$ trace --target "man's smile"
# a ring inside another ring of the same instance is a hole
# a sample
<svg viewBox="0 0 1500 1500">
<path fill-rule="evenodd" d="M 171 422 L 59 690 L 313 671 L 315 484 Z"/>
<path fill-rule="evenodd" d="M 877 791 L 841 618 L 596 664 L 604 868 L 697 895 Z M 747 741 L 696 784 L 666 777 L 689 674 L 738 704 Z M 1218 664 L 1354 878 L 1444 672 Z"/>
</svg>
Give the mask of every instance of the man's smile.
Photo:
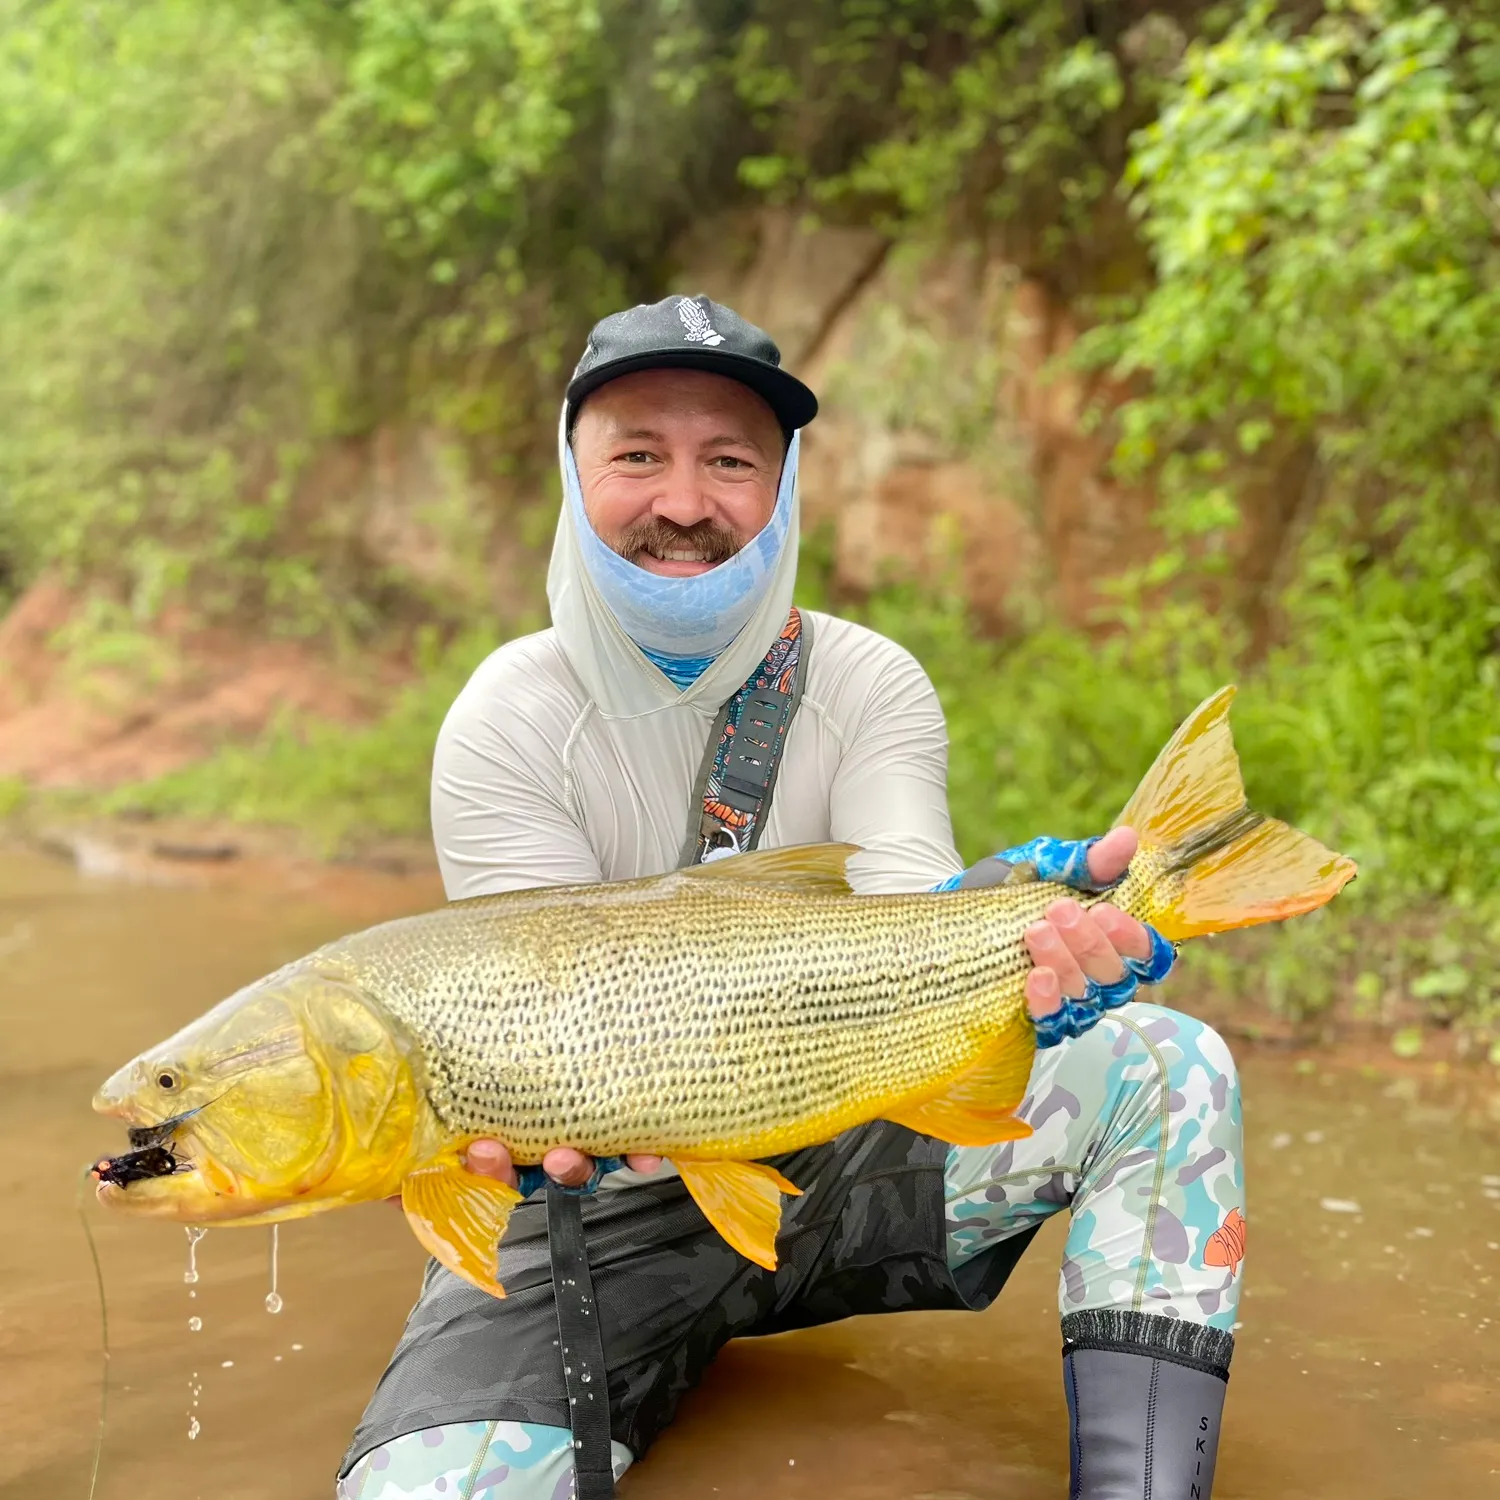
<svg viewBox="0 0 1500 1500">
<path fill-rule="evenodd" d="M 631 560 L 648 572 L 667 577 L 680 577 L 695 576 L 711 570 L 720 560 L 699 549 L 676 547 L 657 550 L 648 546 L 640 549 Z"/>
<path fill-rule="evenodd" d="M 742 545 L 741 538 L 728 528 L 712 520 L 704 520 L 690 526 L 679 526 L 661 517 L 647 516 L 628 527 L 611 543 L 620 554 L 644 570 L 658 576 L 683 578 L 703 574 L 735 555 Z"/>
</svg>

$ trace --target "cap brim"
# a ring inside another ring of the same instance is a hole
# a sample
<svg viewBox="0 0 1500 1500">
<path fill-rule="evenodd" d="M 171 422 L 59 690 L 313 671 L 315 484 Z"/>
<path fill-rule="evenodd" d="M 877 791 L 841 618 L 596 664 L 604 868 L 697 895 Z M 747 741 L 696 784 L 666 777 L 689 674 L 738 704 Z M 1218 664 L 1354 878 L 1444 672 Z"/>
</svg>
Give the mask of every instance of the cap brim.
<svg viewBox="0 0 1500 1500">
<path fill-rule="evenodd" d="M 685 348 L 681 350 L 657 350 L 619 358 L 596 367 L 575 378 L 567 388 L 566 399 L 570 421 L 580 403 L 601 386 L 618 377 L 650 369 L 701 369 L 726 376 L 752 389 L 765 400 L 787 432 L 804 427 L 818 415 L 818 399 L 807 386 L 783 370 L 748 357 L 711 348 Z"/>
</svg>

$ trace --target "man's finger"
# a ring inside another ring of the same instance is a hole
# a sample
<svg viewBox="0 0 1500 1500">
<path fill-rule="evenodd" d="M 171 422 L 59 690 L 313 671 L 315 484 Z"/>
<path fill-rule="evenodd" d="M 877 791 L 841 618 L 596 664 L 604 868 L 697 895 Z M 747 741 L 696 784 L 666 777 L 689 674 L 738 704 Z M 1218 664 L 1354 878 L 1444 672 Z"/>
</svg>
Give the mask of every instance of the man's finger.
<svg viewBox="0 0 1500 1500">
<path fill-rule="evenodd" d="M 1055 1012 L 1062 1005 L 1062 992 L 1057 976 L 1051 969 L 1035 968 L 1028 974 L 1025 985 L 1025 994 L 1031 1016 L 1039 1020 Z"/>
<path fill-rule="evenodd" d="M 1134 830 L 1128 827 L 1112 829 L 1088 850 L 1087 863 L 1089 875 L 1096 886 L 1107 886 L 1121 876 L 1126 870 L 1138 847 L 1139 840 Z"/>
<path fill-rule="evenodd" d="M 511 1187 L 516 1187 L 518 1180 L 516 1171 L 508 1151 L 500 1142 L 489 1139 L 481 1139 L 470 1143 L 465 1154 L 465 1166 L 474 1173 L 507 1183 Z"/>
<path fill-rule="evenodd" d="M 563 1186 L 580 1187 L 587 1183 L 592 1175 L 594 1167 L 593 1159 L 571 1148 L 554 1148 L 544 1156 L 542 1164 L 547 1175 Z"/>
<path fill-rule="evenodd" d="M 1085 977 L 1078 962 L 1053 926 L 1047 922 L 1039 922 L 1028 928 L 1024 934 L 1026 945 L 1036 967 L 1053 970 L 1060 984 L 1062 994 L 1081 999 L 1085 992 Z"/>
<path fill-rule="evenodd" d="M 660 1155 L 638 1154 L 627 1154 L 624 1159 L 628 1167 L 632 1170 L 645 1174 L 653 1173 L 659 1169 L 664 1159 Z"/>
<path fill-rule="evenodd" d="M 1116 952 L 1128 958 L 1144 961 L 1151 955 L 1151 941 L 1145 926 L 1110 903 L 1101 903 L 1090 908 L 1090 914 Z"/>
<path fill-rule="evenodd" d="M 1091 913 L 1074 900 L 1064 899 L 1053 903 L 1046 911 L 1046 920 L 1057 931 L 1087 977 L 1100 984 L 1109 985 L 1117 983 L 1126 976 L 1121 957 Z"/>
</svg>

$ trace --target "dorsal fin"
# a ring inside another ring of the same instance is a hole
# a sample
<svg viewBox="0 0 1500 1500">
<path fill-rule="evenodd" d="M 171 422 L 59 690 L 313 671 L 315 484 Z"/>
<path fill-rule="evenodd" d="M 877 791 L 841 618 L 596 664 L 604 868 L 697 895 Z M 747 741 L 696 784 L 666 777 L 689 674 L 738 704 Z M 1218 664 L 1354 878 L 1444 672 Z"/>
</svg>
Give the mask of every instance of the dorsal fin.
<svg viewBox="0 0 1500 1500">
<path fill-rule="evenodd" d="M 819 891 L 829 894 L 852 894 L 844 871 L 848 858 L 860 851 L 859 846 L 842 843 L 802 845 L 730 856 L 686 868 L 680 872 L 688 878 L 770 886 L 805 892 Z"/>
</svg>

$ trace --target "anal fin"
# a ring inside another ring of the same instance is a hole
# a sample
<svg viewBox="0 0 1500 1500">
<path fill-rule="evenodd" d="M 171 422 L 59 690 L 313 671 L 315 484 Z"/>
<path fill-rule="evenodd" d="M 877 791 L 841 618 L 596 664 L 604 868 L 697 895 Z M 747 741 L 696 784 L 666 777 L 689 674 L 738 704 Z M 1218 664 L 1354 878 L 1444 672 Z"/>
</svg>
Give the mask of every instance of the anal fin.
<svg viewBox="0 0 1500 1500">
<path fill-rule="evenodd" d="M 490 1296 L 503 1297 L 505 1292 L 498 1282 L 498 1245 L 512 1210 L 523 1196 L 508 1184 L 470 1172 L 462 1163 L 457 1148 L 451 1148 L 411 1172 L 402 1182 L 401 1201 L 410 1226 L 420 1243 L 443 1266 Z"/>
<path fill-rule="evenodd" d="M 781 1221 L 781 1194 L 800 1196 L 801 1191 L 776 1170 L 762 1163 L 730 1160 L 696 1161 L 673 1158 L 673 1164 L 694 1200 L 716 1230 L 737 1251 L 768 1270 L 775 1270 L 778 1264 L 775 1244 Z"/>
<path fill-rule="evenodd" d="M 939 1097 L 886 1112 L 886 1118 L 915 1131 L 958 1146 L 984 1146 L 1028 1137 L 1033 1134 L 1032 1127 L 1012 1114 L 980 1112 L 955 1104 L 946 1094 Z"/>
<path fill-rule="evenodd" d="M 959 1146 L 980 1146 L 1029 1137 L 1033 1132 L 1029 1124 L 1014 1117 L 1014 1111 L 1024 1098 L 1035 1053 L 1030 1028 L 1022 1023 L 971 1067 L 956 1077 L 939 1093 L 905 1102 L 883 1113 L 885 1118 L 916 1131 Z"/>
</svg>

